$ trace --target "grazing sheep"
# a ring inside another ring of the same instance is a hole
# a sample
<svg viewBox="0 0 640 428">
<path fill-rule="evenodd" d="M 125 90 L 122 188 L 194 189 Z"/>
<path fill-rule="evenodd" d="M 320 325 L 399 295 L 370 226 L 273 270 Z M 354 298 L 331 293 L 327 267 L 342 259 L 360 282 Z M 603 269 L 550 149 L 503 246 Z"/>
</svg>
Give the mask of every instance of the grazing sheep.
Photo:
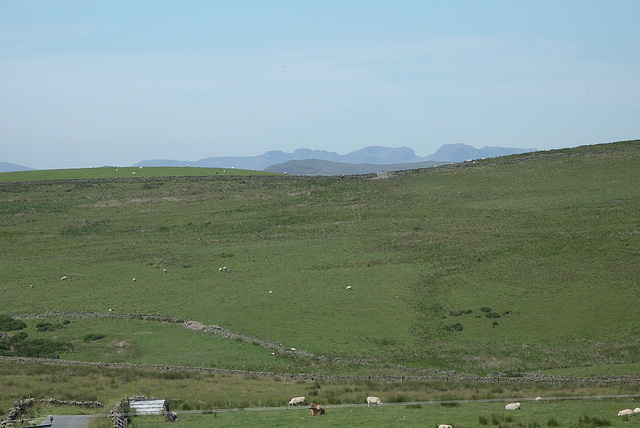
<svg viewBox="0 0 640 428">
<path fill-rule="evenodd" d="M 352 290 L 352 286 L 348 286 L 347 285 L 346 290 Z"/>
<path fill-rule="evenodd" d="M 163 268 L 163 273 L 167 273 L 166 267 L 164 270 Z"/>
<path fill-rule="evenodd" d="M 301 397 L 295 397 L 290 400 L 288 404 L 288 406 L 292 406 L 303 405 L 306 403 L 306 398 L 303 396 L 299 396 Z"/>
<path fill-rule="evenodd" d="M 452 426 L 447 424 L 441 424 L 437 427 L 440 428 L 452 428 Z"/>
<path fill-rule="evenodd" d="M 505 410 L 519 410 L 520 408 L 520 403 L 510 403 L 505 406 Z"/>
<path fill-rule="evenodd" d="M 640 407 L 638 407 L 634 409 L 634 414 L 636 414 L 640 413 Z"/>
<path fill-rule="evenodd" d="M 135 277 L 131 280 L 134 282 L 136 282 L 136 278 Z"/>
<path fill-rule="evenodd" d="M 538 396 L 538 397 L 535 398 L 535 401 L 541 401 L 542 399 L 542 398 Z"/>
<path fill-rule="evenodd" d="M 30 288 L 34 288 L 34 284 L 30 284 Z"/>
<path fill-rule="evenodd" d="M 632 416 L 634 415 L 634 411 L 630 409 L 624 409 L 618 412 L 618 416 Z"/>
<path fill-rule="evenodd" d="M 67 277 L 68 276 L 64 275 L 59 279 L 64 280 L 68 279 L 67 278 Z"/>
<path fill-rule="evenodd" d="M 368 407 L 372 405 L 374 405 L 381 406 L 382 402 L 381 401 L 378 397 L 372 396 L 368 397 L 367 398 L 367 403 Z"/>
</svg>

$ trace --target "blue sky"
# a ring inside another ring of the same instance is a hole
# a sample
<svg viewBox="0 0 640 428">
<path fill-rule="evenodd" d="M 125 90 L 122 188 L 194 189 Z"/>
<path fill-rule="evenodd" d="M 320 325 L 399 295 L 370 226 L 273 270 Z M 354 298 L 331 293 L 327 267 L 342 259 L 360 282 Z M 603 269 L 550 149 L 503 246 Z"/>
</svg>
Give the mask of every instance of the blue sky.
<svg viewBox="0 0 640 428">
<path fill-rule="evenodd" d="M 291 152 L 300 147 L 346 153 L 368 146 L 411 147 L 420 157 L 434 153 L 443 143 L 547 149 L 640 138 L 640 1 L 576 1 L 455 1 L 398 0 L 194 1 L 130 0 L 58 1 L 0 0 L 0 160 L 42 169 L 134 164 L 140 160 L 161 158 L 193 161 L 212 156 L 253 156 L 272 150 Z"/>
</svg>

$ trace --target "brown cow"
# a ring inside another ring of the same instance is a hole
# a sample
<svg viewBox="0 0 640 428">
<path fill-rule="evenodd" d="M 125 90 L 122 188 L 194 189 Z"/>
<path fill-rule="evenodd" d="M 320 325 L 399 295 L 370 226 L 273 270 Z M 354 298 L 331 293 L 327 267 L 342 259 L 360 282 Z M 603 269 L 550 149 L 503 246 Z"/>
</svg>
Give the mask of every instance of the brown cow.
<svg viewBox="0 0 640 428">
<path fill-rule="evenodd" d="M 316 404 L 312 402 L 309 405 L 310 412 L 312 416 L 321 415 L 325 413 L 325 409 L 321 406 Z"/>
</svg>

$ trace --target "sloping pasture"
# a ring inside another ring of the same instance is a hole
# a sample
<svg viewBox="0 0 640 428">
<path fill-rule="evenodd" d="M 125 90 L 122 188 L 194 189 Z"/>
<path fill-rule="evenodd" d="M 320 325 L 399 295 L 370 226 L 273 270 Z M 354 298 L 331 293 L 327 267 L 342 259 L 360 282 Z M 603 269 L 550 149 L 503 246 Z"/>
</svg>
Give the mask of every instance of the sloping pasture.
<svg viewBox="0 0 640 428">
<path fill-rule="evenodd" d="M 591 367 L 637 369 L 640 353 L 640 308 L 630 303 L 638 290 L 637 268 L 640 264 L 639 141 L 477 161 L 445 167 L 395 173 L 377 181 L 372 176 L 316 177 L 229 175 L 194 177 L 141 177 L 0 182 L 0 229 L 3 314 L 40 314 L 47 311 L 145 313 L 168 315 L 215 325 L 325 357 L 370 363 L 370 370 L 383 371 L 399 365 L 487 373 Z M 131 340 L 130 361 L 151 361 L 159 346 Z M 106 351 L 91 351 L 84 345 L 64 354 L 62 358 L 101 360 Z M 214 356 L 200 359 L 184 358 L 185 364 L 230 366 L 230 362 Z M 112 337 L 125 342 L 142 329 L 133 321 Z M 243 365 L 269 369 L 269 360 L 251 352 Z M 316 360 L 312 368 L 301 362 L 300 370 L 341 370 Z M 108 332 L 107 319 L 90 327 Z M 273 370 L 283 369 L 281 357 L 273 359 Z M 144 168 L 145 174 L 162 175 L 153 168 Z M 65 338 L 80 345 L 80 335 Z M 295 362 L 286 361 L 289 370 L 295 370 Z"/>
</svg>

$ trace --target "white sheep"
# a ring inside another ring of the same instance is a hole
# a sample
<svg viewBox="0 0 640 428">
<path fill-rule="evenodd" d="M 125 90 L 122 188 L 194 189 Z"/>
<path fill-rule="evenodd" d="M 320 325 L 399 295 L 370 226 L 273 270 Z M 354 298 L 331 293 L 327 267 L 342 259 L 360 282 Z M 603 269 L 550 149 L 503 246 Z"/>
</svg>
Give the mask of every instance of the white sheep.
<svg viewBox="0 0 640 428">
<path fill-rule="evenodd" d="M 624 409 L 618 412 L 618 416 L 632 416 L 634 415 L 634 411 L 630 409 Z"/>
<path fill-rule="evenodd" d="M 520 403 L 510 403 L 505 406 L 505 410 L 519 410 L 520 408 Z"/>
<path fill-rule="evenodd" d="M 452 428 L 452 426 L 447 424 L 441 424 L 437 427 L 440 428 Z"/>
<path fill-rule="evenodd" d="M 133 280 L 131 281 L 136 282 L 136 278 L 135 277 L 131 279 Z"/>
<path fill-rule="evenodd" d="M 59 279 L 64 280 L 68 279 L 67 278 L 67 277 L 68 276 L 64 275 Z"/>
<path fill-rule="evenodd" d="M 292 406 L 303 405 L 306 403 L 306 398 L 303 396 L 299 397 L 295 397 L 290 400 L 288 404 L 288 406 Z"/>
<path fill-rule="evenodd" d="M 372 405 L 382 406 L 381 405 L 382 403 L 380 399 L 379 398 L 374 396 L 369 396 L 371 397 L 367 397 L 367 405 L 368 407 Z"/>
<path fill-rule="evenodd" d="M 163 268 L 163 273 L 167 273 L 166 267 L 164 270 Z"/>
<path fill-rule="evenodd" d="M 348 286 L 347 285 L 346 290 L 352 290 L 352 286 Z"/>
<path fill-rule="evenodd" d="M 30 288 L 34 288 L 34 284 L 30 284 Z"/>
</svg>

